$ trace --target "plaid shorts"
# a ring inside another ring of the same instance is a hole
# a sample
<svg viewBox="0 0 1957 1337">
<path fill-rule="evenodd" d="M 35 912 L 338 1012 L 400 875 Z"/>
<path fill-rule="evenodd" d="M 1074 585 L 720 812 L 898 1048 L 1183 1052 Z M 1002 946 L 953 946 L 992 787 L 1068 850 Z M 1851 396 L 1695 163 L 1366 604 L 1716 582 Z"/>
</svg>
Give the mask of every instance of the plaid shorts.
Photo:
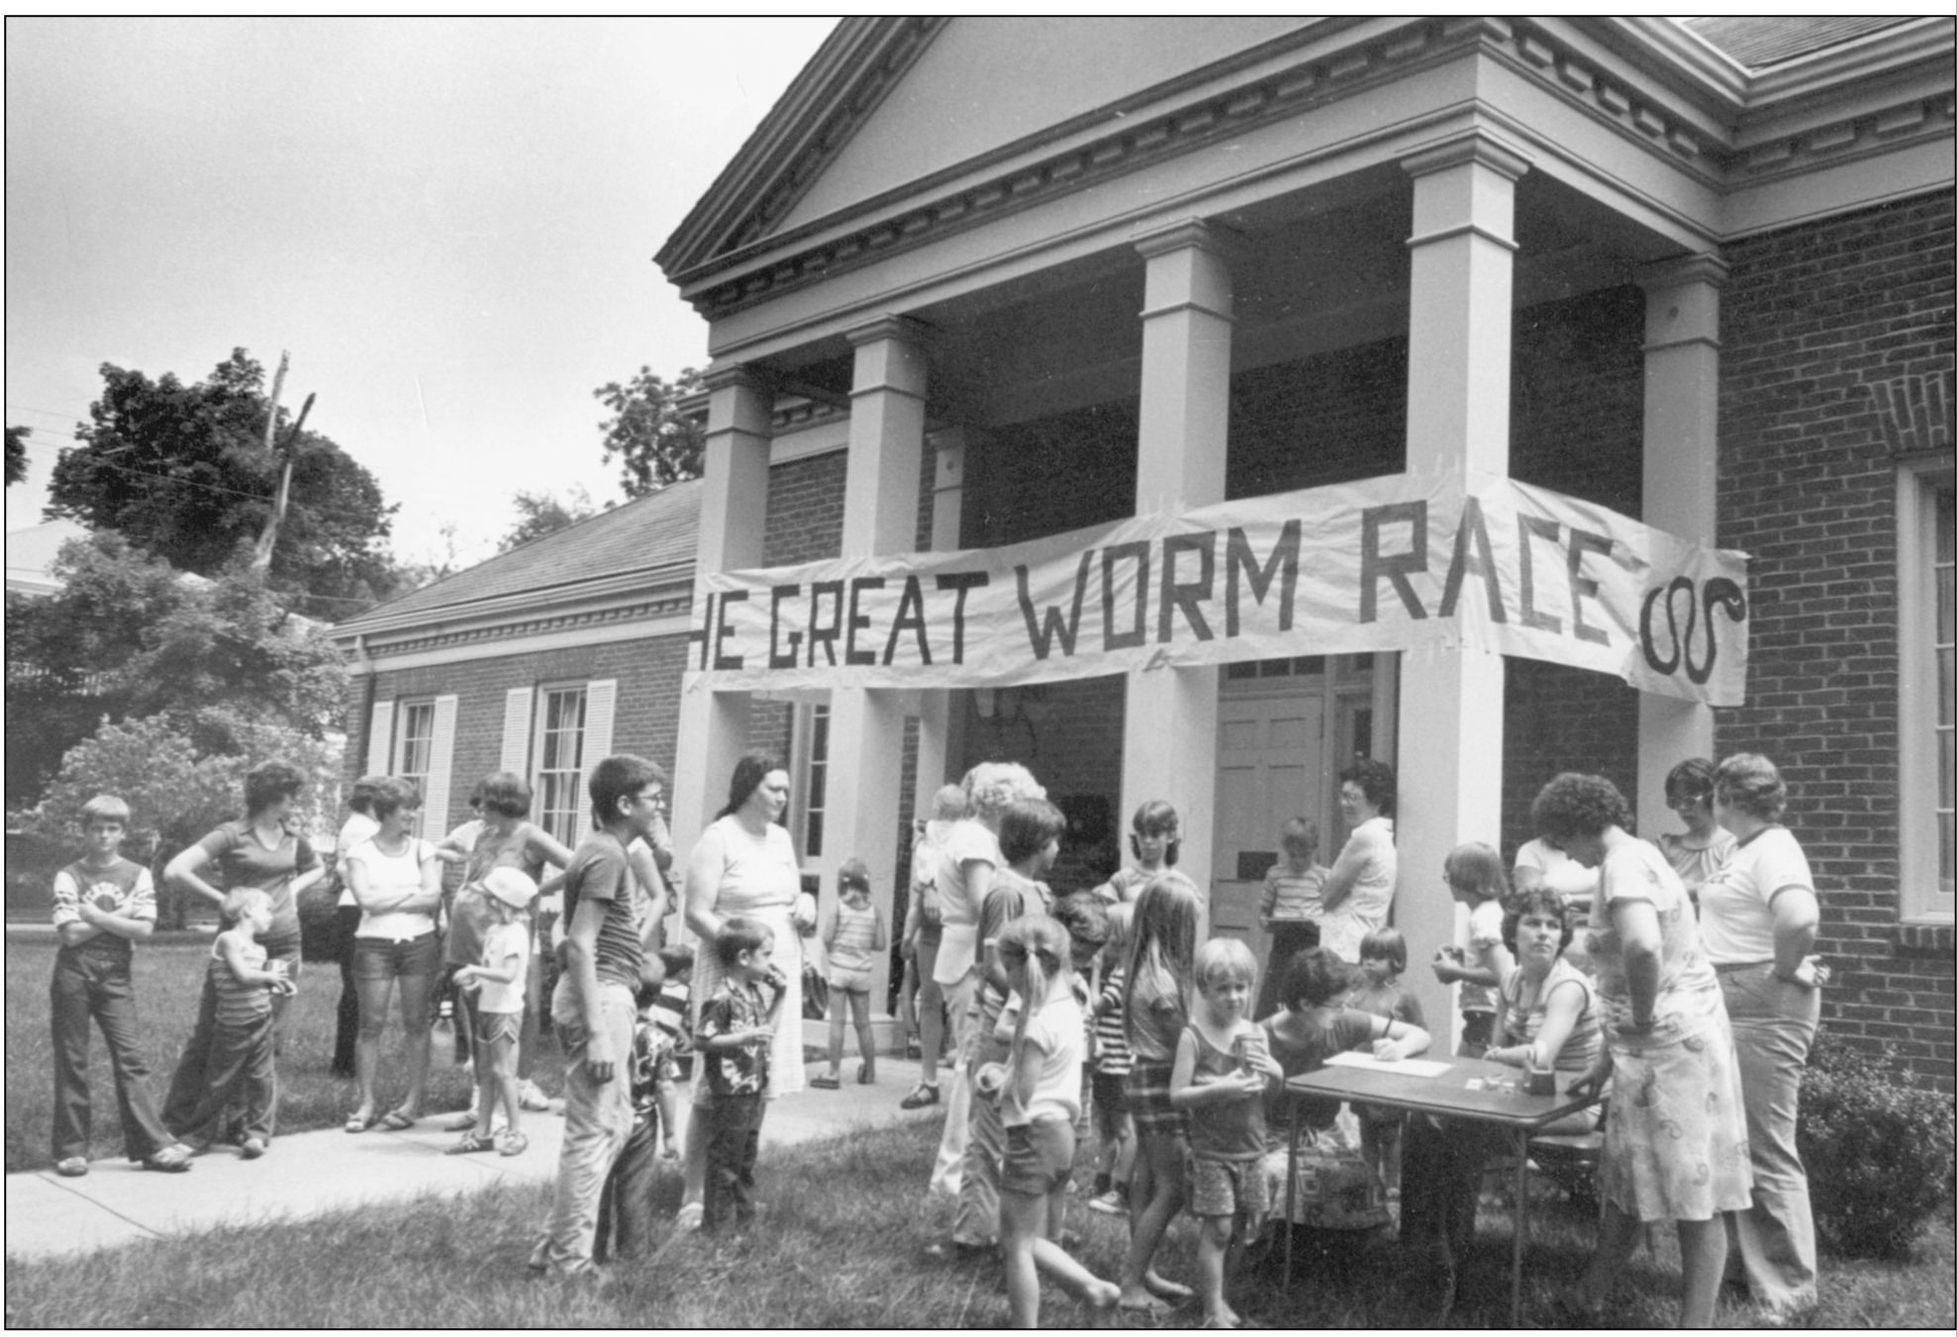
<svg viewBox="0 0 1957 1337">
<path fill-rule="evenodd" d="M 1189 1212 L 1201 1218 L 1244 1216 L 1253 1232 L 1270 1210 L 1269 1186 L 1260 1160 L 1226 1160 L 1198 1156 L 1192 1157 L 1190 1183 Z"/>
<path fill-rule="evenodd" d="M 1124 1091 L 1127 1107 L 1139 1135 L 1185 1135 L 1184 1114 L 1171 1103 L 1169 1086 L 1174 1064 L 1147 1062 L 1137 1059 L 1125 1078 Z"/>
</svg>

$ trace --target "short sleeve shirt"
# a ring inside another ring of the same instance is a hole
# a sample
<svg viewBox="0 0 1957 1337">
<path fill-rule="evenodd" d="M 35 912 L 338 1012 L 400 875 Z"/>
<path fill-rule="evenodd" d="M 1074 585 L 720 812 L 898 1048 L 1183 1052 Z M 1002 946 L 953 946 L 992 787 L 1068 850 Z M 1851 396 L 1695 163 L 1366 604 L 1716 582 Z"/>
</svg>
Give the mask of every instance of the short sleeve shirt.
<svg viewBox="0 0 1957 1337">
<path fill-rule="evenodd" d="M 498 923 L 487 930 L 479 964 L 498 971 L 513 959 L 516 973 L 508 984 L 482 980 L 477 1007 L 481 1012 L 493 1014 L 513 1014 L 523 1012 L 525 990 L 525 974 L 528 967 L 529 937 L 526 926 L 520 922 Z"/>
<path fill-rule="evenodd" d="M 617 984 L 636 992 L 643 957 L 638 899 L 624 846 L 613 836 L 601 830 L 580 843 L 565 871 L 564 897 L 566 926 L 574 922 L 579 904 L 586 899 L 604 903 L 605 913 L 597 938 L 595 956 L 597 980 L 601 984 Z"/>
<path fill-rule="evenodd" d="M 1007 1127 L 1022 1126 L 1042 1118 L 1077 1120 L 1081 1111 L 1082 1074 L 1086 1053 L 1085 1017 L 1079 1003 L 1070 990 L 1049 996 L 1039 1011 L 1027 1016 L 1023 1043 L 1041 1054 L 1041 1064 L 1033 1092 L 1023 1103 L 1016 1097 L 1001 1102 L 1001 1122 Z"/>
<path fill-rule="evenodd" d="M 1474 906 L 1468 914 L 1466 964 L 1471 968 L 1493 968 L 1492 953 L 1501 943 L 1503 912 L 1499 899 L 1489 899 Z M 1459 1006 L 1463 1012 L 1491 1012 L 1495 1010 L 1496 986 L 1462 982 L 1459 991 Z"/>
<path fill-rule="evenodd" d="M 943 933 L 933 978 L 942 985 L 956 985 L 978 960 L 980 904 L 973 899 L 967 883 L 966 864 L 974 862 L 986 863 L 996 870 L 1005 866 L 995 834 L 983 823 L 971 818 L 953 824 L 942 850 L 935 883 L 943 919 Z"/>
<path fill-rule="evenodd" d="M 1773 825 L 1737 847 L 1725 865 L 1706 880 L 1699 889 L 1701 935 L 1710 960 L 1717 965 L 1750 964 L 1771 961 L 1775 958 L 1773 898 L 1778 891 L 1793 886 L 1813 891 L 1812 871 L 1796 838 L 1786 828 Z"/>
<path fill-rule="evenodd" d="M 766 1094 L 769 1079 L 768 1054 L 766 1044 L 756 1040 L 733 1050 L 711 1051 L 704 1046 L 716 1037 L 764 1026 L 768 1012 L 757 987 L 728 979 L 703 1006 L 696 1039 L 706 1071 L 709 1087 L 714 1096 Z"/>
<path fill-rule="evenodd" d="M 246 889 L 263 890 L 272 900 L 272 922 L 262 941 L 296 936 L 300 928 L 292 884 L 297 875 L 319 867 L 319 859 L 305 840 L 285 832 L 275 848 L 263 845 L 248 820 L 224 822 L 197 843 L 210 858 L 220 887 L 228 893 Z"/>
<path fill-rule="evenodd" d="M 95 868 L 80 860 L 55 874 L 52 921 L 58 930 L 63 924 L 83 922 L 78 907 L 86 899 L 100 911 L 135 920 L 155 922 L 157 915 L 152 878 L 147 868 L 119 856 L 107 867 Z M 132 950 L 132 943 L 118 934 L 100 932 L 71 949 L 128 957 Z"/>
</svg>

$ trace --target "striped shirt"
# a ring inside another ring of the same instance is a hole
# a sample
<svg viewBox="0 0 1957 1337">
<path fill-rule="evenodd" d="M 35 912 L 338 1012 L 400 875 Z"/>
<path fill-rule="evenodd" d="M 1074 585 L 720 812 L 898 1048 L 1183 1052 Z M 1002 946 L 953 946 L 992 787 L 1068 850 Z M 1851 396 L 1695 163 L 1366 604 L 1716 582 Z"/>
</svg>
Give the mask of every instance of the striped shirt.
<svg viewBox="0 0 1957 1337">
<path fill-rule="evenodd" d="M 1124 973 L 1122 967 L 1116 966 L 1104 980 L 1094 1016 L 1094 1031 L 1095 1045 L 1094 1070 L 1108 1075 L 1119 1076 L 1127 1074 L 1132 1068 L 1132 1052 L 1127 1042 L 1122 992 Z"/>
<path fill-rule="evenodd" d="M 1270 868 L 1265 877 L 1260 908 L 1260 918 L 1274 922 L 1314 921 L 1323 919 L 1322 888 L 1330 869 L 1316 863 L 1303 870 L 1295 870 L 1282 861 Z"/>
</svg>

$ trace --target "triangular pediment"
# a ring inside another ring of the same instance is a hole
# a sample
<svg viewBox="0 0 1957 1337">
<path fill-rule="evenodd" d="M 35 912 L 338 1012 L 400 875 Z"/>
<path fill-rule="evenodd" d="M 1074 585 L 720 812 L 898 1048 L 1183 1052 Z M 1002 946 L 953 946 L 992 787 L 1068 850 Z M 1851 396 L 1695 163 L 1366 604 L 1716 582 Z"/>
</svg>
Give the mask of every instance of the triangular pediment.
<svg viewBox="0 0 1957 1337">
<path fill-rule="evenodd" d="M 684 282 L 718 259 L 893 199 L 947 172 L 1103 119 L 1118 120 L 1145 94 L 1315 22 L 1298 18 L 1014 18 L 971 16 L 948 19 L 850 19 L 842 22 L 656 258 L 669 277 Z"/>
</svg>

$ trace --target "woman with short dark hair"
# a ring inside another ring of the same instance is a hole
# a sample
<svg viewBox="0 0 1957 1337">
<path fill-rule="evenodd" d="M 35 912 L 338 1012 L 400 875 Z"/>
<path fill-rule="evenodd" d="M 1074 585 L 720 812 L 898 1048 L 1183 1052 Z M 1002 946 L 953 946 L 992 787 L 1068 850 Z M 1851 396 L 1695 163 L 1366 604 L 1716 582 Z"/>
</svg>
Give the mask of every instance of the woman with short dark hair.
<svg viewBox="0 0 1957 1337">
<path fill-rule="evenodd" d="M 392 776 L 382 783 L 371 802 L 378 831 L 345 854 L 347 881 L 363 913 L 354 940 L 355 978 L 360 994 L 360 1021 L 355 1050 L 360 1103 L 344 1130 L 357 1134 L 378 1125 L 394 1130 L 406 1129 L 420 1117 L 430 1061 L 434 987 L 441 968 L 441 939 L 436 922 L 441 904 L 441 866 L 432 843 L 413 834 L 422 799 L 413 782 Z M 389 1004 L 398 990 L 409 1068 L 408 1090 L 399 1105 L 383 1114 L 378 1110 L 376 1090 L 381 1040 Z"/>
<path fill-rule="evenodd" d="M 1397 877 L 1397 854 L 1394 842 L 1394 815 L 1396 808 L 1396 777 L 1391 767 L 1373 758 L 1361 758 L 1341 773 L 1340 807 L 1350 834 L 1322 887 L 1321 945 L 1356 965 L 1365 933 L 1385 925 L 1390 913 Z"/>
<path fill-rule="evenodd" d="M 1745 1131 L 1732 1035 L 1718 984 L 1682 883 L 1657 847 L 1630 834 L 1631 813 L 1619 789 L 1601 776 L 1564 773 L 1549 782 L 1535 798 L 1532 815 L 1540 837 L 1601 874 L 1588 946 L 1606 1019 L 1606 1046 L 1573 1091 L 1597 1090 L 1612 1077 L 1612 1099 L 1598 1179 L 1603 1204 L 1597 1249 L 1571 1300 L 1584 1316 L 1599 1316 L 1649 1221 L 1676 1221 L 1684 1276 L 1680 1326 L 1709 1326 L 1728 1249 L 1723 1214 L 1748 1205 L 1752 1179 L 1744 1154 Z"/>
<path fill-rule="evenodd" d="M 235 924 L 237 899 L 246 890 L 264 891 L 272 903 L 272 924 L 257 940 L 267 953 L 269 967 L 296 981 L 300 973 L 300 931 L 297 896 L 324 876 L 322 862 L 299 830 L 298 800 L 308 785 L 304 772 L 283 759 L 271 759 L 248 771 L 244 783 L 245 817 L 223 823 L 165 865 L 164 879 L 212 903 L 219 911 L 222 928 Z M 217 994 L 208 975 L 202 993 L 198 1019 L 179 1061 L 161 1116 L 173 1132 L 188 1127 L 202 1098 L 216 1020 Z M 274 997 L 274 1028 L 283 1020 L 285 997 Z"/>
<path fill-rule="evenodd" d="M 1802 1076 L 1820 1017 L 1820 990 L 1829 974 L 1810 954 L 1816 938 L 1820 911 L 1812 874 L 1798 840 L 1781 824 L 1787 789 L 1771 760 L 1745 752 L 1720 761 L 1714 777 L 1712 810 L 1737 841 L 1731 857 L 1700 889 L 1700 923 L 1733 1028 L 1754 1182 L 1752 1206 L 1733 1215 L 1733 1232 L 1752 1299 L 1772 1322 L 1788 1321 L 1816 1303 L 1817 1256 L 1807 1179 L 1795 1139 Z"/>
<path fill-rule="evenodd" d="M 1683 834 L 1664 833 L 1657 842 L 1695 902 L 1702 885 L 1730 859 L 1736 848 L 1736 838 L 1717 821 L 1713 808 L 1714 768 L 1710 760 L 1694 757 L 1678 763 L 1667 775 L 1664 788 L 1666 804 L 1687 828 Z"/>
</svg>

